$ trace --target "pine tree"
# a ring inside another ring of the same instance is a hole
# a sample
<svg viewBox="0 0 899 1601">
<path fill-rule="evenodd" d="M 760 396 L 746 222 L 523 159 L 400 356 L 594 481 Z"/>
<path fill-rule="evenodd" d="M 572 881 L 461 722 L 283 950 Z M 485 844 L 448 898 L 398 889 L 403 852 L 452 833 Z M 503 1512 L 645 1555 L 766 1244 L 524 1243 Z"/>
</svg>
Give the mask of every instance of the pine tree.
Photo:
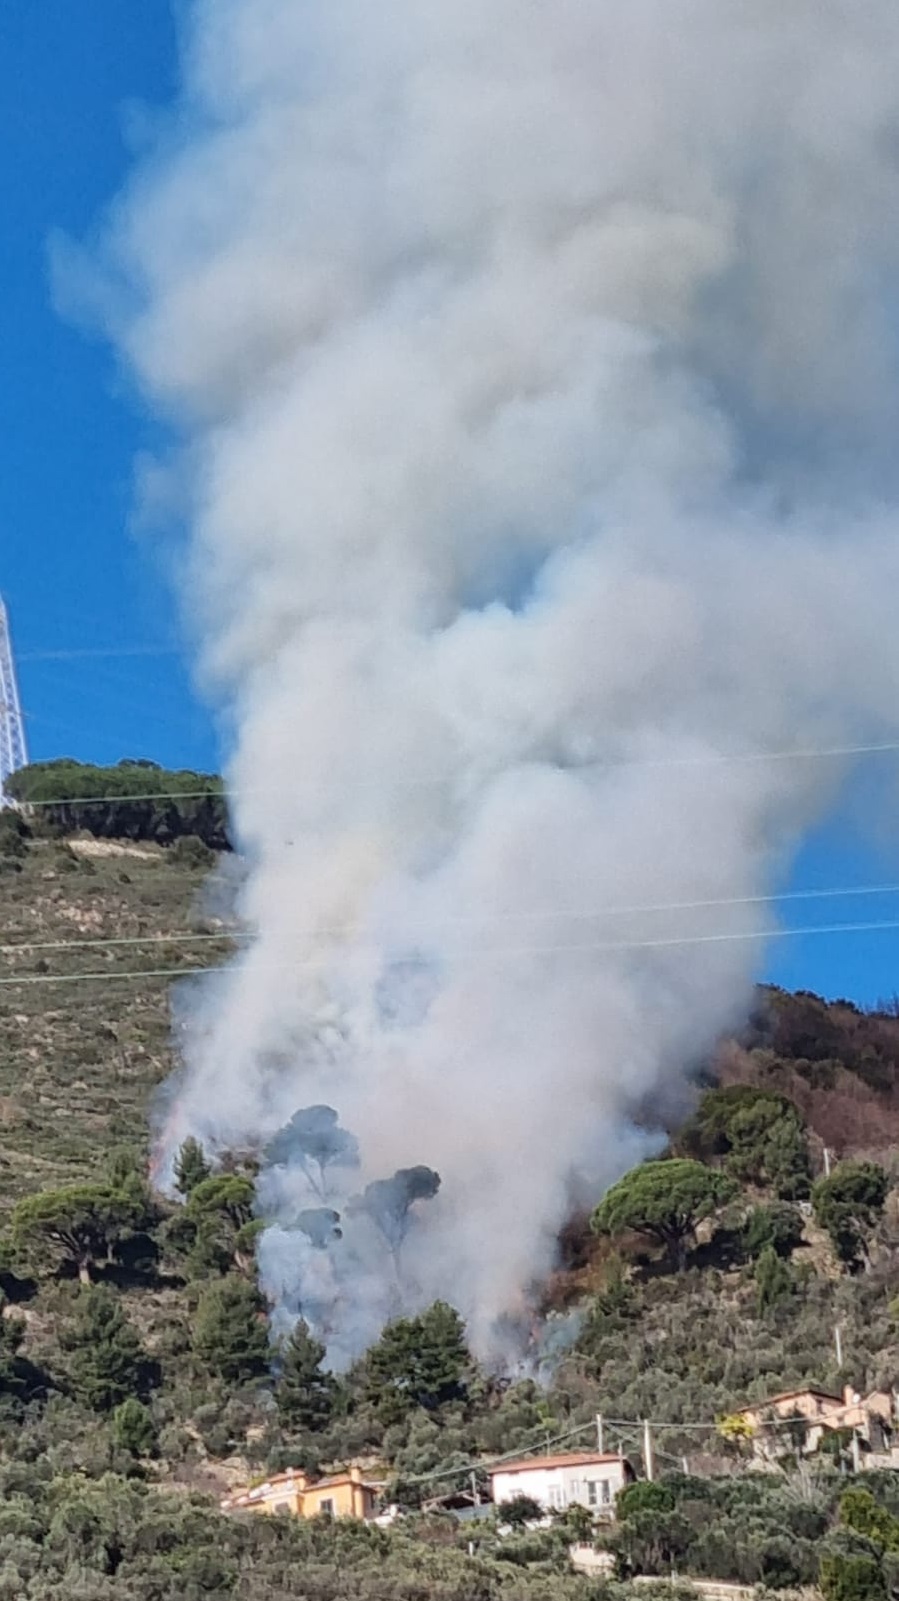
<svg viewBox="0 0 899 1601">
<path fill-rule="evenodd" d="M 175 1159 L 174 1167 L 175 1187 L 183 1197 L 188 1198 L 196 1187 L 211 1176 L 211 1167 L 206 1158 L 203 1147 L 192 1135 L 183 1142 Z"/>
<path fill-rule="evenodd" d="M 67 1374 L 72 1390 L 87 1406 L 98 1411 L 110 1411 L 131 1397 L 145 1394 L 150 1387 L 152 1366 L 116 1295 L 105 1286 L 97 1286 L 80 1291 L 74 1318 L 61 1337 L 62 1348 L 68 1353 Z"/>
<path fill-rule="evenodd" d="M 458 1313 L 445 1302 L 436 1302 L 424 1313 L 412 1319 L 398 1319 L 387 1325 L 366 1358 L 366 1388 L 383 1421 L 390 1423 L 398 1421 L 415 1407 L 433 1410 L 464 1395 L 466 1375 L 472 1361 L 466 1345 L 464 1325 Z"/>
<path fill-rule="evenodd" d="M 269 1335 L 264 1302 L 256 1287 L 244 1279 L 230 1275 L 223 1280 L 208 1287 L 201 1295 L 194 1324 L 193 1350 L 200 1363 L 227 1382 L 238 1383 L 251 1379 L 266 1371 L 270 1356 Z"/>
<path fill-rule="evenodd" d="M 155 1424 L 148 1408 L 137 1398 L 132 1397 L 117 1407 L 113 1416 L 113 1434 L 117 1444 L 136 1458 L 155 1455 L 158 1437 Z"/>
<path fill-rule="evenodd" d="M 283 1349 L 281 1368 L 276 1394 L 277 1405 L 283 1421 L 288 1427 L 314 1432 L 327 1426 L 333 1415 L 338 1386 L 332 1374 L 321 1369 L 326 1347 L 311 1335 L 305 1322 L 301 1318 Z"/>
<path fill-rule="evenodd" d="M 759 1255 L 754 1272 L 757 1294 L 757 1307 L 760 1314 L 775 1307 L 790 1295 L 793 1282 L 789 1266 L 782 1258 L 778 1256 L 773 1245 L 767 1244 Z"/>
</svg>

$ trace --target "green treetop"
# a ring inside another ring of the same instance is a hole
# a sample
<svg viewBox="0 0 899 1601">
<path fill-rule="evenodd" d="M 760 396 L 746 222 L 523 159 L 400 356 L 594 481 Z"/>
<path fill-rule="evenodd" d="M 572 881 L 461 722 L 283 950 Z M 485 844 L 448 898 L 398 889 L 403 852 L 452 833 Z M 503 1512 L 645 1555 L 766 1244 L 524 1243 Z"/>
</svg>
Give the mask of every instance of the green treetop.
<svg viewBox="0 0 899 1601">
<path fill-rule="evenodd" d="M 697 1224 L 733 1198 L 738 1188 L 733 1179 L 694 1160 L 680 1158 L 645 1163 L 629 1172 L 611 1188 L 593 1214 L 591 1225 L 595 1232 L 617 1237 L 632 1232 L 643 1234 L 661 1246 L 682 1267 L 687 1247 L 694 1237 Z"/>
<path fill-rule="evenodd" d="M 829 1234 L 837 1254 L 844 1263 L 852 1267 L 861 1257 L 867 1269 L 871 1265 L 866 1235 L 872 1231 L 883 1210 L 888 1187 L 887 1174 L 877 1164 L 863 1161 L 847 1161 L 839 1164 L 829 1176 L 818 1181 L 811 1194 L 816 1220 Z"/>
</svg>

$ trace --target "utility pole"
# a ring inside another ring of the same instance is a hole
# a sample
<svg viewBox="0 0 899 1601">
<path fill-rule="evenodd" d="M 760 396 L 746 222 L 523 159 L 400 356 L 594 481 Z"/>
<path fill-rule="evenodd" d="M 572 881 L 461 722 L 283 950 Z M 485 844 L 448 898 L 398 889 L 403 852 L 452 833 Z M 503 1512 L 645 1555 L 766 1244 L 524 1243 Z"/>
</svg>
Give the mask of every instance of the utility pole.
<svg viewBox="0 0 899 1601">
<path fill-rule="evenodd" d="M 478 1507 L 480 1503 L 476 1472 L 473 1469 L 470 1475 L 470 1480 L 473 1506 Z"/>
<path fill-rule="evenodd" d="M 838 1369 L 842 1369 L 843 1365 L 843 1358 L 842 1339 L 840 1325 L 836 1324 L 834 1328 L 834 1337 L 837 1365 Z"/>
<path fill-rule="evenodd" d="M 851 1443 L 851 1453 L 853 1472 L 857 1475 L 861 1470 L 861 1462 L 859 1437 L 857 1429 L 853 1429 Z"/>
<path fill-rule="evenodd" d="M 604 1424 L 602 1414 L 596 1414 L 596 1427 L 597 1449 L 598 1454 L 603 1455 L 605 1450 L 604 1441 Z"/>
<path fill-rule="evenodd" d="M 648 1481 L 652 1482 L 654 1478 L 654 1464 L 652 1440 L 649 1421 L 644 1419 L 643 1426 L 643 1455 L 645 1476 Z"/>
<path fill-rule="evenodd" d="M 824 1146 L 823 1150 L 824 1168 L 825 1177 L 829 1178 L 831 1174 L 831 1153 L 828 1147 Z"/>
</svg>

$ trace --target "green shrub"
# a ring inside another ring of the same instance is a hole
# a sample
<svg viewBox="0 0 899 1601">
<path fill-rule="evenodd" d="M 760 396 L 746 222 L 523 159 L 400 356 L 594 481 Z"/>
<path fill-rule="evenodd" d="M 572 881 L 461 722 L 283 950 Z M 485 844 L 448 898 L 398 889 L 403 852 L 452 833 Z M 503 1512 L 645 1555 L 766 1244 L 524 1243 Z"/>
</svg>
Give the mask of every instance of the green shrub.
<svg viewBox="0 0 899 1601">
<path fill-rule="evenodd" d="M 886 1601 L 886 1584 L 882 1566 L 874 1557 L 859 1555 L 847 1555 L 832 1553 L 821 1558 L 819 1584 L 826 1601 Z"/>
<path fill-rule="evenodd" d="M 520 1528 L 528 1523 L 540 1521 L 544 1515 L 543 1510 L 539 1502 L 532 1497 L 521 1494 L 501 1504 L 497 1511 L 497 1516 L 500 1521 L 516 1528 Z"/>
</svg>

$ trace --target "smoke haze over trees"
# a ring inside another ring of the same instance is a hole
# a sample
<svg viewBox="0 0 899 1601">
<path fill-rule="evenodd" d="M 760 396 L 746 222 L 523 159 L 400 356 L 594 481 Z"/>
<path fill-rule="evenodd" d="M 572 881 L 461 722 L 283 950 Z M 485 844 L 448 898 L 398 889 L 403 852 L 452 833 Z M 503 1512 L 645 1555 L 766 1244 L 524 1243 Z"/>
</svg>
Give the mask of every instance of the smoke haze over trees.
<svg viewBox="0 0 899 1601">
<path fill-rule="evenodd" d="M 894 738 L 899 645 L 894 625 L 897 377 L 891 283 L 899 254 L 895 79 L 899 16 L 891 0 L 801 0 L 791 7 L 723 0 L 534 6 L 523 0 L 342 0 L 205 0 L 190 12 L 175 125 L 115 207 L 100 254 L 109 330 L 151 404 L 183 430 L 187 451 L 171 468 L 190 510 L 189 606 L 202 625 L 204 681 L 230 716 L 235 835 L 251 866 L 237 909 L 257 938 L 232 969 L 184 992 L 178 1023 L 186 1061 L 164 1158 L 191 1132 L 211 1148 L 265 1146 L 300 1106 L 332 1105 L 360 1142 L 359 1192 L 389 1173 L 427 1163 L 443 1180 L 402 1249 L 406 1309 L 451 1296 L 482 1353 L 550 1258 L 573 1193 L 596 1195 L 653 1144 L 636 1112 L 677 1101 L 682 1072 L 745 1009 L 774 890 L 804 834 L 840 793 L 850 759 L 754 759 Z M 389 1313 L 397 1274 L 374 1237 L 346 1297 L 323 1252 L 280 1248 L 315 1189 L 264 1165 L 258 1189 L 271 1224 L 259 1247 L 265 1288 L 348 1360 L 365 1348 Z M 745 897 L 716 912 L 696 903 Z"/>
</svg>

